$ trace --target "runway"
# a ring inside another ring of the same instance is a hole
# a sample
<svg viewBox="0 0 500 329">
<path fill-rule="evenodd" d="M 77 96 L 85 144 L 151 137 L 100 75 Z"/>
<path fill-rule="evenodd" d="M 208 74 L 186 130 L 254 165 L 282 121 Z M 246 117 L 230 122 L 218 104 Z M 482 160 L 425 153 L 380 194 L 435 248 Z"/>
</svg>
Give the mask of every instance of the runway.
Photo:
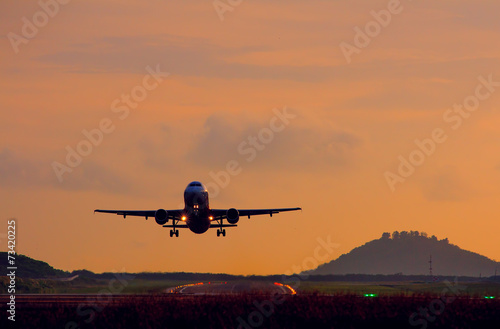
<svg viewBox="0 0 500 329">
<path fill-rule="evenodd" d="M 198 282 L 179 286 L 166 289 L 163 293 L 151 294 L 110 294 L 106 293 L 98 294 L 15 294 L 16 305 L 25 305 L 31 303 L 35 303 L 40 305 L 57 304 L 73 305 L 95 303 L 110 303 L 108 302 L 118 303 L 133 300 L 139 300 L 154 297 L 178 297 L 226 295 L 270 295 L 274 294 L 285 295 L 295 295 L 296 293 L 291 287 L 280 283 L 260 282 Z M 10 295 L 0 295 L 0 303 L 4 305 L 10 300 Z"/>
<path fill-rule="evenodd" d="M 95 294 L 16 294 L 15 299 L 16 305 L 20 305 L 22 307 L 31 303 L 41 305 L 59 304 L 70 305 L 89 304 L 97 302 L 101 303 L 113 301 L 114 302 L 126 301 L 132 298 L 145 298 L 152 295 L 139 295 L 121 294 L 117 295 Z M 0 304 L 8 303 L 10 299 L 10 295 L 0 295 Z"/>
<path fill-rule="evenodd" d="M 165 291 L 168 294 L 195 295 L 212 295 L 235 294 L 277 294 L 292 295 L 296 294 L 295 290 L 290 286 L 275 282 L 276 283 L 262 282 L 200 282 L 198 283 L 188 284 L 170 288 Z"/>
</svg>

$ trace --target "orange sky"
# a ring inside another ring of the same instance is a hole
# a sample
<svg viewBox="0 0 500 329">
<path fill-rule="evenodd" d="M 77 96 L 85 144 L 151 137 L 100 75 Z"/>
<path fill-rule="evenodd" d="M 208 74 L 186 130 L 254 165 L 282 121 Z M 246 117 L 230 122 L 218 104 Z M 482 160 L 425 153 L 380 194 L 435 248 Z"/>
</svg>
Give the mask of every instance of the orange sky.
<svg viewBox="0 0 500 329">
<path fill-rule="evenodd" d="M 74 1 L 49 8 L 51 15 L 45 14 L 37 1 L 8 1 L 0 3 L 0 106 L 0 202 L 5 223 L 0 232 L 6 232 L 8 218 L 18 218 L 17 251 L 65 270 L 85 268 L 94 271 L 181 271 L 268 274 L 291 271 L 313 255 L 321 237 L 339 245 L 327 258 L 331 260 L 355 247 L 393 230 L 420 230 L 500 261 L 498 200 L 500 196 L 500 93 L 498 83 L 457 128 L 442 116 L 474 95 L 482 77 L 500 82 L 499 1 L 403 1 L 396 7 L 393 1 L 244 1 L 219 15 L 211 1 Z M 153 221 L 93 213 L 93 209 L 177 209 L 182 202 L 182 191 L 191 180 L 214 182 L 209 172 L 220 172 L 231 159 L 239 162 L 243 170 L 210 202 L 213 208 L 303 207 L 303 212 L 242 219 L 237 229 L 228 229 L 227 238 L 217 238 L 215 229 L 198 236 L 184 229 L 177 240 L 169 238 L 168 232 Z M 448 138 L 392 191 L 384 175 L 388 171 L 398 175 L 399 161 L 417 150 L 414 140 L 431 138 L 434 129 L 441 129 Z M 274 110 L 286 108 L 297 116 L 251 161 L 238 152 L 238 145 L 268 126 Z M 54 172 L 52 162 L 66 163 L 67 147 L 76 148 L 85 138 L 81 130 L 95 130 L 104 118 L 114 126 L 72 172 L 64 173 L 60 183 Z M 124 111 L 113 110 L 113 103 L 142 84 L 149 66 L 170 74 L 148 82 L 156 85 L 121 119 Z M 352 54 L 349 64 L 340 47 L 342 43 L 355 46 L 356 29 L 378 25 L 367 46 Z M 393 9 L 386 27 L 375 22 L 372 11 L 378 12 Z M 6 250 L 5 236 L 1 238 L 0 250 Z M 36 32 L 23 25 L 37 23 Z"/>
</svg>

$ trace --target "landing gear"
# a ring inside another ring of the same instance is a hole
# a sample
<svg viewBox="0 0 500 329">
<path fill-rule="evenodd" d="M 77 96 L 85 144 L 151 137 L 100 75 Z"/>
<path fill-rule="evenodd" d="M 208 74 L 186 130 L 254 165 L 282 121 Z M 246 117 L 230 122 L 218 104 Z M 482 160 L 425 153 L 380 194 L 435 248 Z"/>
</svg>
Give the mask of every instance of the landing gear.
<svg viewBox="0 0 500 329">
<path fill-rule="evenodd" d="M 173 229 L 171 230 L 170 231 L 170 237 L 173 237 L 175 235 L 177 237 L 179 237 L 179 232 L 176 228 L 176 221 L 174 218 L 172 225 Z"/>
<path fill-rule="evenodd" d="M 217 236 L 220 237 L 222 235 L 224 237 L 226 236 L 226 232 L 224 228 L 223 230 L 224 225 L 223 223 L 223 219 L 224 218 L 220 217 L 216 219 L 217 223 L 217 224 L 213 226 L 217 226 L 221 227 L 217 229 Z"/>
</svg>

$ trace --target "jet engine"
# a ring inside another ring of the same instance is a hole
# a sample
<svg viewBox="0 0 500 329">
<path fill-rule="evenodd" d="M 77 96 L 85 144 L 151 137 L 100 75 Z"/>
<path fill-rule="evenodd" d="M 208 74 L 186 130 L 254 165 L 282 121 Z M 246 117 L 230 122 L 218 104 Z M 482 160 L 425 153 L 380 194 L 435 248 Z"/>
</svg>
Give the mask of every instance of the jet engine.
<svg viewBox="0 0 500 329">
<path fill-rule="evenodd" d="M 228 212 L 226 214 L 228 223 L 232 224 L 236 224 L 239 220 L 239 213 L 237 209 L 233 208 L 230 209 L 226 211 Z"/>
<path fill-rule="evenodd" d="M 166 210 L 162 209 L 158 209 L 155 213 L 155 219 L 157 224 L 162 225 L 163 225 L 168 222 L 168 214 Z"/>
</svg>

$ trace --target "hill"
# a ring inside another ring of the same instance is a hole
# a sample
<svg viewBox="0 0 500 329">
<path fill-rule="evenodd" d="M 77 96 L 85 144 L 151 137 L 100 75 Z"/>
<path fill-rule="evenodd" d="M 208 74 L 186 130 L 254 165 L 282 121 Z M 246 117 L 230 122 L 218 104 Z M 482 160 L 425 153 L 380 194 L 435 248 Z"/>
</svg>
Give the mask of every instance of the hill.
<svg viewBox="0 0 500 329">
<path fill-rule="evenodd" d="M 316 269 L 307 273 L 316 275 L 335 274 L 382 274 L 386 275 L 400 273 L 406 275 L 418 275 L 429 274 L 429 259 L 432 254 L 433 275 L 466 276 L 494 276 L 496 269 L 500 269 L 500 263 L 473 252 L 464 250 L 455 245 L 449 243 L 448 239 L 438 240 L 435 236 L 429 237 L 424 233 L 414 231 L 408 232 L 404 231 L 400 233 L 396 231 L 392 234 L 384 233 L 380 239 L 374 240 L 354 249 L 350 252 L 342 255 L 337 259 L 325 264 L 321 265 Z"/>
<path fill-rule="evenodd" d="M 36 260 L 26 256 L 18 254 L 14 257 L 16 257 L 16 268 L 17 266 L 16 275 L 17 277 L 28 278 L 56 278 L 65 277 L 69 276 L 69 273 L 61 270 L 55 269 L 51 266 L 45 262 Z M 8 258 L 8 252 L 0 252 L 0 264 L 1 268 L 5 270 L 7 266 Z"/>
</svg>

